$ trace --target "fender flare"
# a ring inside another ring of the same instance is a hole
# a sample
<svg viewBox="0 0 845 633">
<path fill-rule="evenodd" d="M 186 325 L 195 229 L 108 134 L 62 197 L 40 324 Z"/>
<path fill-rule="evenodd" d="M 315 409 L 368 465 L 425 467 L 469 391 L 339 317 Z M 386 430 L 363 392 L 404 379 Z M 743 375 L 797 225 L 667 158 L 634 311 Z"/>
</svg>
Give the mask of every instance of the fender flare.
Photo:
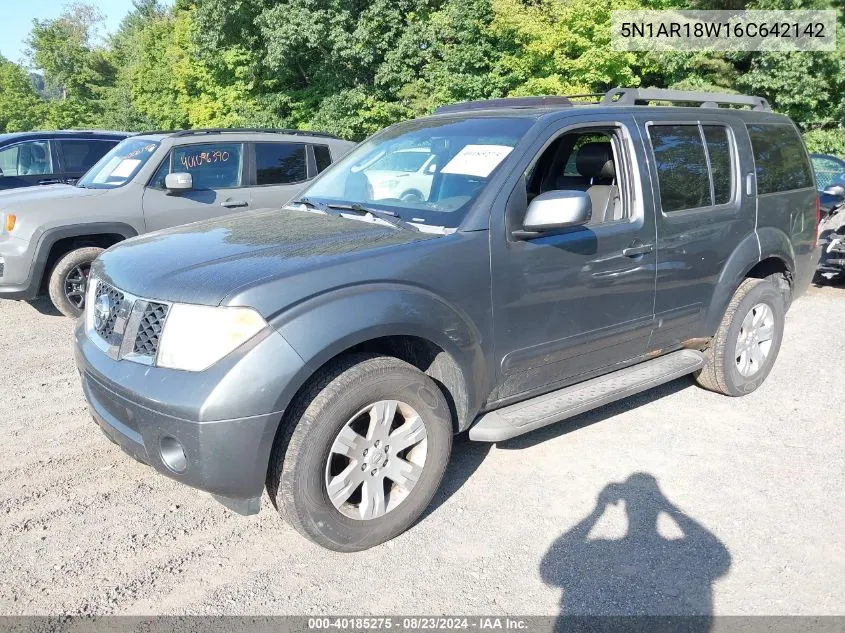
<svg viewBox="0 0 845 633">
<path fill-rule="evenodd" d="M 765 259 L 774 257 L 781 260 L 788 271 L 793 274 L 795 270 L 794 252 L 791 240 L 784 232 L 773 227 L 764 227 L 755 232 L 749 233 L 734 250 L 723 267 L 719 278 L 715 286 L 713 295 L 705 317 L 705 330 L 711 334 L 717 331 L 728 304 L 739 286 L 749 273 L 757 264 Z"/>
<path fill-rule="evenodd" d="M 436 345 L 446 353 L 451 361 L 447 366 L 458 371 L 446 377 L 459 392 L 451 394 L 455 400 L 458 430 L 465 429 L 482 405 L 488 385 L 486 358 L 481 345 L 482 337 L 470 319 L 434 293 L 416 286 L 388 282 L 362 284 L 335 289 L 310 298 L 272 318 L 270 322 L 304 361 L 305 366 L 282 397 L 278 410 L 285 409 L 296 392 L 326 362 L 355 346 L 379 338 L 395 336 L 417 337 Z"/>
<path fill-rule="evenodd" d="M 62 239 L 77 237 L 111 234 L 121 235 L 126 240 L 139 234 L 137 230 L 129 224 L 116 222 L 97 222 L 57 227 L 45 230 L 39 238 L 30 275 L 30 285 L 32 293 L 37 294 L 42 282 L 50 252 L 55 243 Z"/>
</svg>

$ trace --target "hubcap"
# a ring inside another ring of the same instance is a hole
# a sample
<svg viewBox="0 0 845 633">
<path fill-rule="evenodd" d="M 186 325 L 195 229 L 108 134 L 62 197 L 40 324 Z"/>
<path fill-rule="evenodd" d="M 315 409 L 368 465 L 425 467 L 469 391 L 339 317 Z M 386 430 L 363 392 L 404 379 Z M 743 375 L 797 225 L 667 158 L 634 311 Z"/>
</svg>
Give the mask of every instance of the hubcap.
<svg viewBox="0 0 845 633">
<path fill-rule="evenodd" d="M 735 360 L 737 368 L 741 375 L 748 377 L 755 375 L 762 367 L 770 352 L 774 333 L 774 315 L 770 307 L 764 303 L 759 303 L 750 310 L 743 320 L 737 342 L 735 353 Z"/>
<path fill-rule="evenodd" d="M 383 400 L 364 408 L 345 424 L 332 444 L 325 472 L 325 485 L 329 498 L 336 509 L 349 518 L 364 520 L 376 519 L 391 511 L 406 499 L 419 480 L 424 468 L 427 452 L 427 432 L 423 420 L 411 406 L 401 401 Z"/>
<path fill-rule="evenodd" d="M 90 262 L 76 266 L 69 271 L 65 278 L 64 284 L 65 294 L 69 302 L 77 308 L 81 310 L 84 306 L 86 287 L 91 266 Z"/>
</svg>

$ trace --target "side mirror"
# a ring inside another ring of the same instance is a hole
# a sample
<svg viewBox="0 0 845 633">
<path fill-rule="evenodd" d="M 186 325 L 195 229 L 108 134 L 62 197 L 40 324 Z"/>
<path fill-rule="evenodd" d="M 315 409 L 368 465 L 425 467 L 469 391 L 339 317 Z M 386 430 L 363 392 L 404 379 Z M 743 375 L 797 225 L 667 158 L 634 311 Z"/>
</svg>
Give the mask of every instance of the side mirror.
<svg viewBox="0 0 845 633">
<path fill-rule="evenodd" d="M 845 188 L 841 185 L 831 185 L 824 189 L 823 193 L 828 196 L 838 199 L 840 201 L 845 200 Z"/>
<path fill-rule="evenodd" d="M 169 194 L 178 194 L 193 190 L 192 174 L 185 172 L 177 172 L 166 175 L 165 180 L 165 186 Z"/>
<path fill-rule="evenodd" d="M 590 220 L 592 211 L 591 200 L 586 192 L 570 190 L 557 190 L 543 193 L 534 198 L 528 207 L 523 224 L 523 230 L 513 232 L 517 238 L 525 238 L 535 236 L 540 233 L 552 231 L 585 224 Z"/>
<path fill-rule="evenodd" d="M 427 174 L 433 174 L 436 172 L 437 168 L 437 164 L 433 162 L 426 167 L 425 172 Z"/>
</svg>

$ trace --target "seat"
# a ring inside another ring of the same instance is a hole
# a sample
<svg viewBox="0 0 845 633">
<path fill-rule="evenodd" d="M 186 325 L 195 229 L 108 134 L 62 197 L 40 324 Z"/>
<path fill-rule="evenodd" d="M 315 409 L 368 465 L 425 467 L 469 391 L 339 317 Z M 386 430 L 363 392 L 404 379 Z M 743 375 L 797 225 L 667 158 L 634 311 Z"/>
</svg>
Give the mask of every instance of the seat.
<svg viewBox="0 0 845 633">
<path fill-rule="evenodd" d="M 579 174 L 588 179 L 590 186 L 585 190 L 591 199 L 592 209 L 592 217 L 588 224 L 593 225 L 622 219 L 623 209 L 621 203 L 619 189 L 616 183 L 616 176 L 612 145 L 608 142 L 592 142 L 584 145 L 580 148 L 576 156 L 576 168 Z"/>
</svg>

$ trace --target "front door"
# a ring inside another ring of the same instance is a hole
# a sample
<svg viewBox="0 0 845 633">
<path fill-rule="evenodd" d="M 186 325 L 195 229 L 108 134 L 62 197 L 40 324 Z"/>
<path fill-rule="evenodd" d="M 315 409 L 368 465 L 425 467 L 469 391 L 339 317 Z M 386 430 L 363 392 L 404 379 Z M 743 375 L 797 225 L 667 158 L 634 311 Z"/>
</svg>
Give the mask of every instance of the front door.
<svg viewBox="0 0 845 633">
<path fill-rule="evenodd" d="M 147 230 L 152 231 L 205 219 L 217 217 L 249 209 L 251 205 L 250 190 L 244 186 L 244 146 L 240 143 L 208 143 L 174 147 L 144 191 L 143 206 Z M 165 178 L 167 173 L 187 172 L 193 176 L 193 190 L 172 195 L 165 189 Z"/>
<path fill-rule="evenodd" d="M 645 158 L 638 144 L 633 120 L 625 116 L 609 122 L 579 126 L 570 120 L 538 141 L 537 151 L 507 203 L 504 225 L 491 221 L 491 261 L 496 355 L 500 380 L 492 399 L 500 402 L 518 395 L 551 390 L 645 355 L 653 321 L 655 270 L 655 225 L 650 192 L 643 187 L 639 175 Z M 582 190 L 592 199 L 592 217 L 589 224 L 530 239 L 515 239 L 512 230 L 520 228 L 528 202 L 538 194 L 556 190 Z"/>
</svg>

